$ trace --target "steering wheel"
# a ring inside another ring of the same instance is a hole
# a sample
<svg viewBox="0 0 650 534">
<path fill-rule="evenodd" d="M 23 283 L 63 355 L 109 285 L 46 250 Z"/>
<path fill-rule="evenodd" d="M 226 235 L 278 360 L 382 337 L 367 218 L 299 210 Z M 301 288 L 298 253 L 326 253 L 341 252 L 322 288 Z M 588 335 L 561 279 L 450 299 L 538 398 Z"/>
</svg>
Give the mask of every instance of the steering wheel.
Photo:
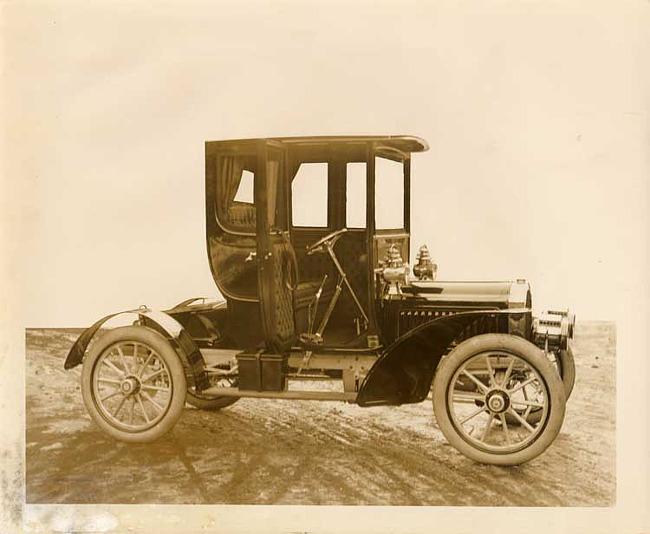
<svg viewBox="0 0 650 534">
<path fill-rule="evenodd" d="M 342 228 L 323 237 L 311 245 L 306 248 L 306 255 L 312 255 L 316 253 L 325 251 L 325 246 L 328 244 L 333 247 L 336 242 L 342 235 L 349 230 L 346 228 Z"/>
</svg>

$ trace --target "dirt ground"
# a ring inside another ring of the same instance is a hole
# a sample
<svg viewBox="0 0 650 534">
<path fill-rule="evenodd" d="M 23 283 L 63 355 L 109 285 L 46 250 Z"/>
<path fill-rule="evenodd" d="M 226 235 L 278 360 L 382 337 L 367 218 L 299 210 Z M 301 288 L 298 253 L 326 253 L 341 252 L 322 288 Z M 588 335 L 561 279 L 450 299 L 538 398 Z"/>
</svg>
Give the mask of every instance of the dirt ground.
<svg viewBox="0 0 650 534">
<path fill-rule="evenodd" d="M 334 402 L 264 400 L 244 399 L 217 414 L 204 412 L 188 407 L 173 431 L 153 445 L 127 445 L 104 435 L 86 413 L 79 388 L 80 366 L 68 372 L 62 368 L 65 355 L 78 334 L 69 330 L 29 329 L 26 333 L 26 494 L 28 503 L 142 503 L 427 505 L 520 506 L 612 506 L 615 501 L 615 326 L 611 322 L 578 322 L 574 350 L 578 377 L 561 433 L 546 453 L 525 465 L 510 469 L 476 464 L 451 447 L 435 424 L 430 400 L 411 406 L 366 408 Z"/>
</svg>

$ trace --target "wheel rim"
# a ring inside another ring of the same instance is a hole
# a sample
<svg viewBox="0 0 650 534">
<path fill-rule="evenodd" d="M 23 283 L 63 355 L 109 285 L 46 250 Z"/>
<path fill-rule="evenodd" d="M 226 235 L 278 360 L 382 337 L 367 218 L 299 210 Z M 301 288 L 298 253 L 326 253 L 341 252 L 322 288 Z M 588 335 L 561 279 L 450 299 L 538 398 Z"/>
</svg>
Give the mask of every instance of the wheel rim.
<svg viewBox="0 0 650 534">
<path fill-rule="evenodd" d="M 170 369 L 161 356 L 152 348 L 144 343 L 132 341 L 121 341 L 107 348 L 98 359 L 92 373 L 92 386 L 93 400 L 100 414 L 114 427 L 127 432 L 141 432 L 153 427 L 165 416 L 171 404 L 173 388 Z"/>
<path fill-rule="evenodd" d="M 500 454 L 509 454 L 527 447 L 541 435 L 549 415 L 549 390 L 540 373 L 529 363 L 522 358 L 512 354 L 495 352 L 474 355 L 459 366 L 451 379 L 447 394 L 447 404 L 451 422 L 461 437 L 473 446 L 485 451 Z M 527 420 L 533 410 L 542 411 L 539 420 L 534 422 Z M 519 425 L 508 425 L 506 414 L 517 420 Z M 472 384 L 473 390 L 468 391 L 468 383 Z"/>
</svg>

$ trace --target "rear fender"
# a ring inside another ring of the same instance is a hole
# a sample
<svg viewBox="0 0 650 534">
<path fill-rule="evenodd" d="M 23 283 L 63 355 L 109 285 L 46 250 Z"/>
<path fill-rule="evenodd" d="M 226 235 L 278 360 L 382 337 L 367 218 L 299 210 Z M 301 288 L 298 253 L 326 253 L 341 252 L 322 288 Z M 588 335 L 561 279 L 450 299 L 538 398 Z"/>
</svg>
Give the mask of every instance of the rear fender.
<svg viewBox="0 0 650 534">
<path fill-rule="evenodd" d="M 499 316 L 514 314 L 530 313 L 529 308 L 515 309 L 489 310 L 462 312 L 438 318 L 411 330 L 391 344 L 378 359 L 370 370 L 357 396 L 356 403 L 361 406 L 369 406 L 385 404 L 401 404 L 422 402 L 427 397 L 436 367 L 452 342 L 460 336 L 463 331 L 478 320 L 487 319 L 483 324 L 485 331 L 498 332 Z"/>
<path fill-rule="evenodd" d="M 75 342 L 69 352 L 64 365 L 65 370 L 71 369 L 82 363 L 87 349 L 90 342 L 102 325 L 114 317 L 125 314 L 137 314 L 141 325 L 154 329 L 167 338 L 178 354 L 183 364 L 188 384 L 200 391 L 210 386 L 203 357 L 199 349 L 191 337 L 179 322 L 165 312 L 152 310 L 143 306 L 134 310 L 128 310 L 105 316 L 84 331 Z"/>
</svg>

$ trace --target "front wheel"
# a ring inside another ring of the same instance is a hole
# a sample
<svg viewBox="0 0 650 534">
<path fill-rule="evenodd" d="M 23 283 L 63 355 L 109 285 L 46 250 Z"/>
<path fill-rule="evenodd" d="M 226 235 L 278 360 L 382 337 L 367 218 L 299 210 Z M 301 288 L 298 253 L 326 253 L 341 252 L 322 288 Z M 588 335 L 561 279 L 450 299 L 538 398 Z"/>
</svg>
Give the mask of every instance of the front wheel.
<svg viewBox="0 0 650 534">
<path fill-rule="evenodd" d="M 177 354 L 164 337 L 151 329 L 141 326 L 127 326 L 111 330 L 98 340 L 84 360 L 81 378 L 82 395 L 87 409 L 92 418 L 104 432 L 117 439 L 133 443 L 146 443 L 154 441 L 169 431 L 179 419 L 185 404 L 187 385 L 183 366 Z"/>
<path fill-rule="evenodd" d="M 562 425 L 565 409 L 565 395 L 562 382 L 552 364 L 540 350 L 526 340 L 508 334 L 487 334 L 468 339 L 457 347 L 442 360 L 436 373 L 433 386 L 433 408 L 439 425 L 449 442 L 463 454 L 478 462 L 506 466 L 524 463 L 540 455 L 554 441 Z M 532 422 L 527 421 L 532 410 L 539 411 L 539 420 Z M 476 385 L 475 391 L 467 391 L 467 379 Z M 519 422 L 518 426 L 508 424 L 510 416 Z"/>
</svg>

